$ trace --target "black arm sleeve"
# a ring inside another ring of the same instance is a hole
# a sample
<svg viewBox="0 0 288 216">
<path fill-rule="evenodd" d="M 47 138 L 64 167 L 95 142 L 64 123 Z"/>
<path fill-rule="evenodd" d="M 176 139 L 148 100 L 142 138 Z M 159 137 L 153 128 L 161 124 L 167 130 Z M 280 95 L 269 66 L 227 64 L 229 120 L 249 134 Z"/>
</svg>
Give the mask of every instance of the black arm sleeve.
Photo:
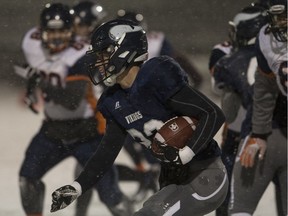
<svg viewBox="0 0 288 216">
<path fill-rule="evenodd" d="M 103 177 L 106 172 L 110 169 L 124 144 L 125 139 L 127 134 L 125 130 L 119 125 L 115 122 L 111 120 L 107 120 L 106 132 L 100 144 L 95 153 L 89 160 L 86 164 L 84 169 L 78 178 L 74 179 L 82 186 L 82 193 L 86 192 L 87 190 L 91 188 Z"/>
<path fill-rule="evenodd" d="M 65 88 L 56 86 L 51 86 L 53 85 L 48 84 L 42 88 L 45 93 L 48 100 L 52 100 L 56 103 L 61 105 L 68 109 L 73 110 L 75 110 L 79 105 L 81 101 L 85 95 L 88 83 L 88 81 L 84 80 L 78 80 L 76 81 L 68 81 L 66 84 Z"/>
<path fill-rule="evenodd" d="M 168 105 L 179 115 L 183 115 L 193 117 L 197 119 L 198 123 L 195 131 L 192 137 L 189 141 L 188 145 L 193 151 L 196 154 L 208 144 L 213 138 L 224 122 L 225 118 L 223 113 L 221 109 L 214 103 L 204 95 L 198 91 L 187 85 L 179 91 L 168 100 Z"/>
</svg>

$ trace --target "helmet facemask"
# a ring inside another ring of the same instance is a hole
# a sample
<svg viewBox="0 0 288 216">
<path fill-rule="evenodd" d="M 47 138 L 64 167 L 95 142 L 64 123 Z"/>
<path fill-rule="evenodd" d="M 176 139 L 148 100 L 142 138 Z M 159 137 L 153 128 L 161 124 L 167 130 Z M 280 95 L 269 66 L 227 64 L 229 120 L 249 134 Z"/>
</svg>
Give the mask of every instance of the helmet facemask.
<svg viewBox="0 0 288 216">
<path fill-rule="evenodd" d="M 41 35 L 42 41 L 43 46 L 52 54 L 60 52 L 67 48 L 70 44 L 72 37 L 72 33 L 71 29 L 46 29 L 48 30 L 43 30 Z"/>
<path fill-rule="evenodd" d="M 99 32 L 99 37 L 93 42 L 94 46 L 87 54 L 94 55 L 93 59 L 96 59 L 96 62 L 90 65 L 89 69 L 90 77 L 93 83 L 97 85 L 102 82 L 108 86 L 113 86 L 116 82 L 118 77 L 133 66 L 142 64 L 146 60 L 148 56 L 147 51 L 147 42 L 145 33 L 140 26 L 132 26 L 125 24 L 127 25 L 117 25 L 113 26 L 103 35 Z M 104 38 L 108 36 L 108 39 Z"/>
<path fill-rule="evenodd" d="M 89 69 L 89 74 L 92 81 L 95 85 L 97 85 L 103 81 L 105 85 L 110 86 L 114 85 L 116 82 L 116 78 L 115 74 L 110 73 L 109 70 L 113 69 L 113 66 L 109 69 L 109 65 L 110 59 L 113 54 L 115 51 L 114 47 L 111 45 L 107 49 L 97 52 L 89 51 L 88 50 L 87 55 L 91 55 L 93 59 L 96 59 L 95 64 L 90 64 Z"/>
<path fill-rule="evenodd" d="M 287 40 L 287 14 L 287 10 L 284 5 L 272 5 L 268 11 L 268 12 L 270 19 L 270 30 L 273 34 L 276 40 L 280 41 L 281 42 L 286 42 Z"/>
</svg>

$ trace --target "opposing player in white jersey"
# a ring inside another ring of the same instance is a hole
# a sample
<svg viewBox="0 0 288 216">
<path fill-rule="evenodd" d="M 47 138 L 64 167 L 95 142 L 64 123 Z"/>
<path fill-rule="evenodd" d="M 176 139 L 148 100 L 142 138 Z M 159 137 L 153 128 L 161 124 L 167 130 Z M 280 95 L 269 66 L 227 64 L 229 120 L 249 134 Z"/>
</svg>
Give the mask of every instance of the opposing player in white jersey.
<svg viewBox="0 0 288 216">
<path fill-rule="evenodd" d="M 25 157 L 20 170 L 19 177 L 19 181 L 22 204 L 25 212 L 27 216 L 42 216 L 45 186 L 41 179 L 51 168 L 69 156 L 75 157 L 80 164 L 84 165 L 93 154 L 96 149 L 101 138 L 104 126 L 101 122 L 101 114 L 96 110 L 97 98 L 90 81 L 89 76 L 85 69 L 85 63 L 82 58 L 89 46 L 73 41 L 72 24 L 72 16 L 68 7 L 59 3 L 47 4 L 40 14 L 40 27 L 35 27 L 27 32 L 22 42 L 22 48 L 27 62 L 29 66 L 26 71 L 27 85 L 27 93 L 26 100 L 33 109 L 34 89 L 40 87 L 44 101 L 44 115 L 45 117 L 39 130 L 32 139 L 26 151 Z M 130 211 L 128 207 L 128 203 L 118 186 L 118 181 L 112 168 L 105 175 L 103 180 L 96 185 L 100 200 L 104 203 L 113 215 L 122 216 L 130 215 Z M 22 72 L 26 72 L 23 68 Z"/>
<path fill-rule="evenodd" d="M 269 24 L 264 26 L 260 31 L 256 43 L 256 53 L 259 70 L 255 73 L 255 78 L 253 98 L 253 111 L 250 115 L 252 119 L 252 132 L 245 140 L 239 148 L 239 157 L 236 158 L 231 185 L 230 211 L 230 215 L 235 216 L 248 216 L 253 215 L 258 203 L 269 184 L 274 177 L 278 180 L 281 196 L 280 195 L 281 207 L 278 203 L 278 215 L 287 215 L 287 90 L 287 0 L 272 0 L 268 13 L 270 19 Z"/>
</svg>

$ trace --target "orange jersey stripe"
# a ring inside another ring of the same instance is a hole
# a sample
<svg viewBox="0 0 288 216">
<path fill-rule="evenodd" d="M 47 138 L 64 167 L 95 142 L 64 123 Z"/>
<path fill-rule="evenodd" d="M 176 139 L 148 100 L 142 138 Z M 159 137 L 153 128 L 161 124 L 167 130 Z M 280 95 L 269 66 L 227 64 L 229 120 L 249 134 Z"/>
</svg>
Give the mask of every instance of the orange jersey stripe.
<svg viewBox="0 0 288 216">
<path fill-rule="evenodd" d="M 98 111 L 95 113 L 95 117 L 98 123 L 97 125 L 97 129 L 98 133 L 103 135 L 105 133 L 106 125 L 106 121 L 102 114 Z M 88 90 L 87 91 L 86 98 L 88 102 L 95 111 L 96 109 L 98 100 L 97 102 L 97 100 L 95 96 L 93 91 L 93 87 L 91 82 L 89 82 Z"/>
<path fill-rule="evenodd" d="M 68 76 L 66 79 L 66 81 L 74 81 L 81 80 L 85 80 L 90 82 L 90 78 L 84 75 L 78 75 L 74 76 Z"/>
</svg>

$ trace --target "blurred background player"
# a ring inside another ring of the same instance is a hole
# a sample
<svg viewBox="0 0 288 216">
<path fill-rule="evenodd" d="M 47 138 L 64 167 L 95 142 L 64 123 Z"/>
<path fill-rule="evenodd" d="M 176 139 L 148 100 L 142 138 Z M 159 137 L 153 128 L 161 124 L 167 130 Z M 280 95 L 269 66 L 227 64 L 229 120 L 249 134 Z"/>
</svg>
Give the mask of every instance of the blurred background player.
<svg viewBox="0 0 288 216">
<path fill-rule="evenodd" d="M 223 92 L 222 92 L 221 88 L 221 83 L 217 82 L 217 85 L 215 85 L 215 81 L 213 75 L 214 71 L 214 67 L 219 59 L 220 59 L 224 56 L 231 53 L 235 49 L 237 49 L 237 43 L 235 40 L 235 26 L 233 26 L 233 22 L 229 22 L 228 35 L 228 39 L 214 46 L 210 53 L 209 58 L 208 68 L 211 76 L 211 84 L 212 90 L 216 95 L 221 96 Z M 268 7 L 268 0 L 261 0 L 259 1 L 251 4 L 257 5 L 261 7 L 266 8 Z"/>
<path fill-rule="evenodd" d="M 287 0 L 272 0 L 268 11 L 269 23 L 261 28 L 256 43 L 256 53 L 258 65 L 258 69 L 255 75 L 255 81 L 253 91 L 253 108 L 252 113 L 247 112 L 248 118 L 252 119 L 252 132 L 248 135 L 240 146 L 234 167 L 231 185 L 231 194 L 229 210 L 229 215 L 236 216 L 243 215 L 248 216 L 253 214 L 264 192 L 272 180 L 276 180 L 279 188 L 278 193 L 278 201 L 277 205 L 278 215 L 287 215 L 287 97 L 285 89 L 287 82 Z"/>
<path fill-rule="evenodd" d="M 233 45 L 233 51 L 229 54 L 221 58 L 216 64 L 213 71 L 213 75 L 216 85 L 221 87 L 222 94 L 221 101 L 222 102 L 221 107 L 225 114 L 226 120 L 226 126 L 223 133 L 222 150 L 222 159 L 228 172 L 229 180 L 231 180 L 232 171 L 239 143 L 241 139 L 241 131 L 246 134 L 250 131 L 250 128 L 246 129 L 247 124 L 245 120 L 247 110 L 251 109 L 252 105 L 252 86 L 254 82 L 254 75 L 257 68 L 255 45 L 255 39 L 261 27 L 267 23 L 267 17 L 264 15 L 265 9 L 257 4 L 251 4 L 240 11 L 229 24 L 231 27 L 230 37 Z M 216 216 L 223 216 L 228 215 L 228 208 L 230 193 L 228 193 L 227 197 L 220 207 L 216 211 Z"/>
<path fill-rule="evenodd" d="M 215 66 L 219 59 L 220 59 L 224 56 L 230 54 L 236 46 L 235 43 L 234 39 L 232 35 L 235 30 L 234 26 L 229 25 L 228 34 L 229 39 L 224 41 L 220 43 L 215 45 L 212 49 L 209 56 L 208 68 L 211 76 L 210 75 L 211 83 L 211 88 L 212 92 L 216 94 L 217 96 L 221 96 L 223 93 L 222 87 L 221 85 L 222 83 L 217 82 L 217 85 L 215 82 L 214 75 L 213 77 L 214 73 Z"/>
<path fill-rule="evenodd" d="M 73 6 L 73 15 L 74 19 L 73 24 L 73 30 L 75 34 L 75 38 L 78 42 L 78 40 L 86 42 L 90 45 L 90 40 L 91 34 L 95 28 L 97 28 L 103 21 L 107 14 L 103 7 L 99 4 L 94 1 L 81 1 Z"/>
<path fill-rule="evenodd" d="M 22 76 L 26 77 L 27 81 L 27 88 L 26 101 L 30 108 L 34 110 L 35 94 L 35 89 L 40 88 L 44 101 L 44 117 L 41 127 L 31 141 L 27 149 L 19 174 L 19 182 L 22 205 L 27 216 L 39 216 L 43 215 L 43 206 L 45 186 L 41 179 L 51 168 L 69 156 L 74 156 L 77 160 L 83 166 L 92 155 L 96 149 L 98 144 L 101 139 L 105 125 L 101 124 L 103 116 L 96 109 L 97 100 L 84 63 L 81 59 L 88 49 L 88 45 L 74 41 L 72 29 L 73 19 L 69 7 L 60 3 L 47 4 L 40 14 L 40 26 L 33 28 L 26 33 L 22 42 L 22 49 L 29 67 L 22 69 Z M 107 207 L 113 215 L 130 215 L 130 208 L 127 200 L 120 190 L 118 184 L 118 179 L 113 168 L 107 172 L 103 180 L 96 185 L 100 199 Z"/>
</svg>

